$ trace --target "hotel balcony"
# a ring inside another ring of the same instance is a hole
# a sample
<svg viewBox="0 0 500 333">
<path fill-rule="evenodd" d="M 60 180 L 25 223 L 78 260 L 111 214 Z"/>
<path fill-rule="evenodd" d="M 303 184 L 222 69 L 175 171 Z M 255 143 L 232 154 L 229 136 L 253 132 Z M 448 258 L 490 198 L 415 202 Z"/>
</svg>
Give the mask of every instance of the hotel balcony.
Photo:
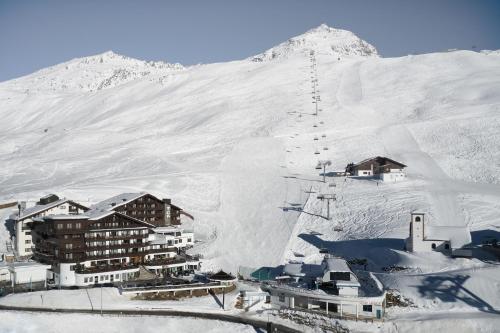
<svg viewBox="0 0 500 333">
<path fill-rule="evenodd" d="M 128 263 L 120 263 L 122 264 L 117 264 L 113 265 L 107 264 L 87 267 L 82 265 L 77 265 L 75 269 L 75 273 L 80 274 L 88 274 L 108 272 L 115 271 L 121 271 L 125 270 L 138 269 L 139 265 L 138 264 Z"/>
</svg>

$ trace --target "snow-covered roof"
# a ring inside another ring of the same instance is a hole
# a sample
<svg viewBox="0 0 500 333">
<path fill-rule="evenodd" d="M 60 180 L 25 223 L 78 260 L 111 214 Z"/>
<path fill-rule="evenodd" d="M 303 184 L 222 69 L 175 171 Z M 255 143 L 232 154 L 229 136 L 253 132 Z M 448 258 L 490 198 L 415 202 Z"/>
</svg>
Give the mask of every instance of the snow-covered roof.
<svg viewBox="0 0 500 333">
<path fill-rule="evenodd" d="M 175 226 L 165 226 L 161 227 L 157 227 L 152 230 L 156 233 L 160 233 L 179 232 L 183 232 L 183 229 Z"/>
<path fill-rule="evenodd" d="M 99 219 L 112 214 L 115 208 L 126 204 L 148 194 L 149 193 L 143 192 L 136 193 L 123 193 L 107 199 L 97 203 L 91 206 L 89 211 L 84 214 L 89 217 L 90 220 Z"/>
<path fill-rule="evenodd" d="M 445 240 L 450 241 L 451 248 L 459 248 L 470 243 L 471 243 L 471 235 L 468 226 L 432 226 L 426 225 L 424 231 L 425 229 L 425 240 L 429 241 L 434 240 Z"/>
<path fill-rule="evenodd" d="M 14 271 L 23 270 L 32 270 L 43 269 L 47 269 L 51 268 L 51 265 L 48 265 L 36 262 L 30 262 L 17 262 L 9 263 L 9 269 Z"/>
<path fill-rule="evenodd" d="M 301 262 L 297 263 L 293 262 L 285 264 L 285 265 L 283 270 L 284 274 L 296 277 L 304 277 L 302 276 L 315 277 L 321 275 L 321 267 L 320 265 L 312 264 L 305 264 Z"/>
<path fill-rule="evenodd" d="M 88 218 L 86 214 L 75 215 L 59 214 L 55 214 L 53 215 L 49 215 L 44 218 L 49 218 L 55 220 L 67 220 L 72 219 L 79 220 L 86 219 Z"/>
<path fill-rule="evenodd" d="M 351 271 L 347 264 L 345 260 L 341 258 L 325 258 L 323 262 L 325 267 L 326 272 L 327 271 L 342 272 L 351 272 Z"/>
<path fill-rule="evenodd" d="M 60 199 L 58 200 L 45 205 L 36 205 L 32 207 L 27 208 L 22 211 L 21 212 L 20 216 L 17 216 L 18 214 L 13 215 L 19 220 L 20 220 L 36 215 L 45 211 L 63 204 L 69 201 L 71 201 L 67 199 Z"/>
<path fill-rule="evenodd" d="M 146 192 L 140 192 L 136 193 L 123 193 L 107 199 L 93 205 L 89 208 L 93 211 L 95 210 L 98 211 L 110 211 L 119 206 L 126 204 L 143 196 L 147 194 Z"/>
</svg>

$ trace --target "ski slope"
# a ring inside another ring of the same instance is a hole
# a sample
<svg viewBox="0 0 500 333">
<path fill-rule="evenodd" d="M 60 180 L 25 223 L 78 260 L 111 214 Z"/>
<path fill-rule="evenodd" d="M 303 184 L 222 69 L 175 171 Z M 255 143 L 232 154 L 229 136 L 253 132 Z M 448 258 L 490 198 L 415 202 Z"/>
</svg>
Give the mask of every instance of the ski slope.
<svg viewBox="0 0 500 333">
<path fill-rule="evenodd" d="M 194 229 L 201 241 L 195 250 L 205 255 L 204 269 L 224 268 L 234 272 L 240 267 L 277 266 L 287 260 L 319 260 L 318 247 L 328 247 L 346 257 L 369 257 L 373 270 L 380 271 L 383 266 L 403 262 L 418 274 L 466 267 L 468 263 L 439 257 L 434 264 L 402 252 L 402 240 L 408 235 L 409 213 L 415 210 L 425 212 L 430 225 L 467 226 L 474 232 L 500 233 L 500 197 L 500 53 L 459 51 L 390 58 L 379 57 L 374 47 L 351 33 L 322 25 L 258 55 L 244 60 L 186 67 L 164 63 L 153 64 L 109 53 L 75 60 L 0 84 L 0 201 L 33 199 L 50 192 L 85 202 L 95 202 L 120 192 L 145 191 L 168 197 L 195 216 Z M 377 155 L 384 155 L 408 164 L 408 181 L 396 184 L 328 177 L 327 182 L 337 186 L 329 188 L 315 168 L 318 160 L 330 159 L 334 165 L 327 171 L 342 171 L 346 164 Z M 320 100 L 318 117 L 311 97 L 311 51 L 315 52 Z M 338 199 L 331 206 L 332 222 L 322 218 L 326 213 L 326 203 L 315 198 L 318 192 L 334 192 Z M 333 230 L 339 224 L 343 231 Z"/>
</svg>

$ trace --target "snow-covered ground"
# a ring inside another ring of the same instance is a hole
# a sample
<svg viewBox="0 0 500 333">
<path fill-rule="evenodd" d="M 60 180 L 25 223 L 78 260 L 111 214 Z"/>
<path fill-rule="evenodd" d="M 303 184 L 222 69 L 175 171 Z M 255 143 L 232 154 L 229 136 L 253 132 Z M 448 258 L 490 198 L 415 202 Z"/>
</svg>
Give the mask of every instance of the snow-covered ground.
<svg viewBox="0 0 500 333">
<path fill-rule="evenodd" d="M 42 332 L 63 333 L 68 332 L 68 323 L 71 323 L 71 332 L 77 333 L 96 332 L 110 332 L 131 333 L 147 331 L 148 332 L 184 332 L 188 333 L 203 332 L 211 333 L 224 332 L 248 333 L 257 331 L 253 327 L 246 325 L 236 324 L 220 321 L 195 318 L 159 317 L 151 316 L 119 316 L 107 315 L 102 317 L 96 315 L 74 314 L 35 313 L 25 312 L 3 312 L 0 324 L 0 331 L 6 333 L 29 333 Z"/>
<path fill-rule="evenodd" d="M 276 266 L 287 260 L 319 261 L 318 248 L 328 247 L 335 253 L 351 258 L 368 258 L 370 268 L 383 276 L 385 267 L 393 265 L 409 267 L 406 271 L 390 274 L 384 280 L 387 288 L 399 288 L 423 310 L 450 309 L 471 311 L 500 308 L 494 292 L 498 292 L 500 271 L 498 267 L 478 260 L 450 259 L 438 254 L 420 256 L 403 252 L 403 240 L 408 234 L 410 211 L 420 210 L 431 225 L 469 226 L 475 244 L 485 235 L 500 236 L 500 79 L 500 53 L 460 51 L 391 58 L 378 57 L 375 48 L 351 34 L 322 26 L 254 57 L 239 61 L 186 67 L 164 64 L 150 64 L 109 53 L 64 63 L 19 79 L 0 83 L 0 201 L 33 199 L 51 191 L 84 202 L 95 202 L 123 191 L 147 191 L 166 196 L 195 216 L 194 230 L 203 241 L 195 250 L 205 255 L 204 269 L 222 267 L 233 272 L 240 266 Z M 336 188 L 323 184 L 316 166 L 318 160 L 330 159 L 333 165 L 328 172 L 375 155 L 384 155 L 408 164 L 408 180 L 395 184 L 327 177 L 327 183 L 336 183 Z M 312 114 L 310 50 L 316 54 L 320 101 L 318 117 Z M 438 282 L 458 284 L 454 298 L 443 299 L 418 287 Z M 326 202 L 316 199 L 317 192 L 333 192 L 338 196 L 331 208 L 332 222 L 318 216 L 326 214 Z M 475 301 L 465 301 L 462 292 L 475 294 Z M 466 280 L 452 280 L 458 276 L 469 276 Z M 341 224 L 343 231 L 333 230 Z"/>
</svg>

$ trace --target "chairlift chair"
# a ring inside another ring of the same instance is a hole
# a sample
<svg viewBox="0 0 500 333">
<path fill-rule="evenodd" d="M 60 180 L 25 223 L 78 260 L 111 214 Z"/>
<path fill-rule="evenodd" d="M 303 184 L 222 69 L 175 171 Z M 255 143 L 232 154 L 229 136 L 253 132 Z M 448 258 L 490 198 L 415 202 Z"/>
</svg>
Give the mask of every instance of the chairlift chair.
<svg viewBox="0 0 500 333">
<path fill-rule="evenodd" d="M 325 151 L 330 149 L 328 147 L 324 147 L 323 150 L 325 150 Z"/>
<path fill-rule="evenodd" d="M 318 140 L 318 137 L 315 136 L 313 140 L 316 141 Z"/>
<path fill-rule="evenodd" d="M 315 155 L 319 155 L 320 153 L 317 149 L 314 153 Z"/>
<path fill-rule="evenodd" d="M 322 169 L 321 165 L 318 161 L 318 163 L 315 168 L 315 169 L 320 170 Z"/>
<path fill-rule="evenodd" d="M 322 138 L 326 138 L 326 134 L 322 134 Z"/>
</svg>

